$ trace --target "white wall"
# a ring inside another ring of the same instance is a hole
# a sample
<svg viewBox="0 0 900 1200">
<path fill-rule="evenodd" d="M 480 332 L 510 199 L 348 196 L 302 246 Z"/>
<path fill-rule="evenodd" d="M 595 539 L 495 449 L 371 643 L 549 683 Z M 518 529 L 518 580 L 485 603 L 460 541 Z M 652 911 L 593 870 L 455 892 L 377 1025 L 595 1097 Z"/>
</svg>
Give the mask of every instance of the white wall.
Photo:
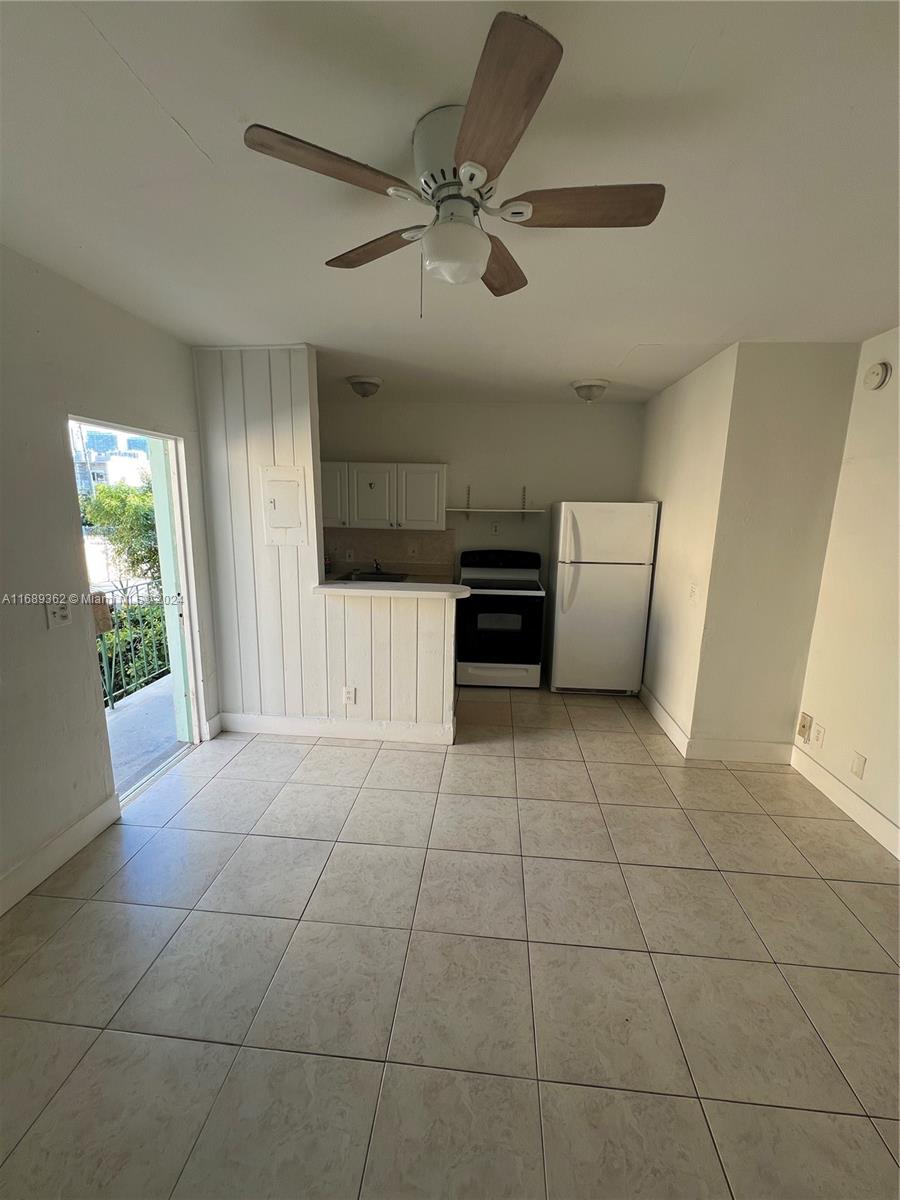
<svg viewBox="0 0 900 1200">
<path fill-rule="evenodd" d="M 636 498 L 644 417 L 642 404 L 497 404 L 487 400 L 442 404 L 391 401 L 386 388 L 375 399 L 331 398 L 322 403 L 320 417 L 322 459 L 327 460 L 444 462 L 448 464 L 448 506 L 465 506 L 467 485 L 471 485 L 471 505 L 519 508 L 522 486 L 526 486 L 529 507 L 546 507 L 556 500 L 627 500 Z M 474 516 L 448 515 L 448 527 L 456 531 L 457 549 L 495 546 L 536 550 L 546 557 L 549 543 L 549 516 Z M 499 534 L 490 534 L 491 521 L 500 521 Z"/>
<path fill-rule="evenodd" d="M 392 736 L 396 739 L 448 741 L 452 730 L 453 602 L 440 599 L 346 597 L 316 593 L 321 563 L 318 412 L 315 350 L 304 348 L 199 349 L 195 352 L 220 673 L 221 722 L 225 728 L 249 731 L 329 733 L 346 736 Z M 308 510 L 308 545 L 265 545 L 260 468 L 271 465 L 304 467 Z M 344 704 L 343 686 L 355 688 L 355 702 Z"/>
<path fill-rule="evenodd" d="M 3 593 L 85 592 L 87 580 L 67 423 L 70 415 L 184 437 L 188 468 L 193 544 L 205 662 L 214 662 L 209 603 L 195 402 L 189 350 L 172 337 L 21 256 L 2 249 L 2 497 L 0 529 Z M 89 607 L 74 607 L 71 627 L 47 630 L 43 607 L 0 607 L 2 681 L 2 799 L 0 803 L 0 907 L 7 907 L 118 815 L 107 742 L 92 617 Z M 208 703 L 217 708 L 214 674 L 204 679 Z"/>
<path fill-rule="evenodd" d="M 732 346 L 649 402 L 640 489 L 642 497 L 661 501 L 661 515 L 644 682 L 646 698 L 679 748 L 691 757 L 786 762 L 789 758 L 850 403 L 856 347 L 843 345 L 761 343 Z"/>
<path fill-rule="evenodd" d="M 645 689 L 687 739 L 692 727 L 709 586 L 737 360 L 737 346 L 731 346 L 647 403 L 645 438 L 639 488 L 639 498 L 661 500 L 660 523 L 644 678 Z"/>
<path fill-rule="evenodd" d="M 692 747 L 697 757 L 787 757 L 793 737 L 850 406 L 858 348 L 854 345 L 747 343 L 739 345 L 695 706 L 691 729 Z M 715 743 L 741 742 L 739 754 Z"/>
<path fill-rule="evenodd" d="M 898 620 L 897 597 L 898 563 L 898 330 L 871 338 L 861 346 L 851 411 L 800 706 L 826 729 L 823 747 L 798 742 L 793 763 L 879 837 L 898 825 Z M 886 360 L 893 365 L 890 384 L 875 393 L 862 387 L 863 374 L 871 364 Z M 865 754 L 867 763 L 862 781 L 849 772 L 853 752 Z"/>
</svg>

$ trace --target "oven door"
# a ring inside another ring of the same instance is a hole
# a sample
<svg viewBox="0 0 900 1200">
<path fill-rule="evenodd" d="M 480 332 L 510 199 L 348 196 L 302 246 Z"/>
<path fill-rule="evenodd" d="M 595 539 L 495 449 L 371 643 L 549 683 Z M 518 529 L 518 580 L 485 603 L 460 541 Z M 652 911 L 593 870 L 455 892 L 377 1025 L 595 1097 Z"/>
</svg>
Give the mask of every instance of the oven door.
<svg viewBox="0 0 900 1200">
<path fill-rule="evenodd" d="M 463 663 L 488 663 L 539 664 L 541 660 L 544 597 L 538 596 L 494 595 L 487 593 L 476 593 L 456 603 L 456 661 Z"/>
</svg>

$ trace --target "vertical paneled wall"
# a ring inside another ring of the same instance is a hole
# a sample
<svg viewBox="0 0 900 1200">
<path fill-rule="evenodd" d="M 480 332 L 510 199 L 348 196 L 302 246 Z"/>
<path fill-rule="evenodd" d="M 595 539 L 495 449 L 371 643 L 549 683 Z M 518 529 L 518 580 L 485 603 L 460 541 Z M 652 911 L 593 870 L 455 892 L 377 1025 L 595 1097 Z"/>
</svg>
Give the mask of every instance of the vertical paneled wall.
<svg viewBox="0 0 900 1200">
<path fill-rule="evenodd" d="M 310 347 L 259 349 L 197 349 L 194 353 L 201 432 L 223 726 L 236 728 L 315 732 L 322 721 L 345 722 L 348 737 L 370 724 L 374 733 L 394 724 L 402 736 L 425 734 L 437 739 L 452 722 L 454 602 L 442 599 L 317 595 L 321 549 L 318 434 L 315 353 Z M 298 466 L 305 470 L 308 527 L 305 545 L 265 545 L 261 467 Z M 344 687 L 355 688 L 355 702 L 344 704 Z"/>
</svg>

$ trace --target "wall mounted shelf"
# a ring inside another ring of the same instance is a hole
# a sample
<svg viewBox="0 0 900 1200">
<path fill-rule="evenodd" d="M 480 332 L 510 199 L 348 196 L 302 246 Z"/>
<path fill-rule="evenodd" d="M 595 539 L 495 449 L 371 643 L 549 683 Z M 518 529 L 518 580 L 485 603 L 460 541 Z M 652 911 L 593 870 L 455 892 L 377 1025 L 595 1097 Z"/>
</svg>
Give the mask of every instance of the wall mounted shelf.
<svg viewBox="0 0 900 1200">
<path fill-rule="evenodd" d="M 520 508 L 500 507 L 474 507 L 470 505 L 471 493 L 471 485 L 466 488 L 466 507 L 447 507 L 445 512 L 461 513 L 466 514 L 467 521 L 472 513 L 491 514 L 519 514 L 524 519 L 526 515 L 540 514 L 548 511 L 543 508 L 526 508 L 527 496 L 526 487 L 522 488 Z"/>
</svg>

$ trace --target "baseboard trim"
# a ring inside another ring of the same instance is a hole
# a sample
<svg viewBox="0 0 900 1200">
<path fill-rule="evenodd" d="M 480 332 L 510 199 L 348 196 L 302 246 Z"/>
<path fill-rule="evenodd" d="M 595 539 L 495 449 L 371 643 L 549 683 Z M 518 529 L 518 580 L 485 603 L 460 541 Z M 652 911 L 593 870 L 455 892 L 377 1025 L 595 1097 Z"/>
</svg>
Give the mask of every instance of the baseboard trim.
<svg viewBox="0 0 900 1200">
<path fill-rule="evenodd" d="M 201 721 L 201 740 L 210 740 L 216 737 L 223 729 L 221 713 L 216 715 L 208 719 Z"/>
<path fill-rule="evenodd" d="M 639 697 L 648 710 L 682 755 L 688 758 L 689 735 L 685 732 L 646 686 L 642 685 L 640 690 Z"/>
<path fill-rule="evenodd" d="M 644 684 L 639 695 L 645 706 L 682 755 L 687 759 L 735 760 L 762 763 L 785 764 L 790 763 L 792 747 L 790 743 L 752 741 L 703 737 L 693 737 L 684 731 L 649 689 Z"/>
<path fill-rule="evenodd" d="M 758 763 L 790 764 L 792 748 L 790 743 L 747 741 L 736 739 L 701 738 L 690 738 L 688 757 L 722 760 L 734 760 Z"/>
<path fill-rule="evenodd" d="M 439 745 L 451 745 L 454 739 L 455 723 L 432 723 L 393 721 L 333 720 L 326 718 L 302 718 L 249 714 L 219 713 L 221 731 L 245 733 L 289 734 L 354 739 L 371 739 L 428 743 Z"/>
<path fill-rule="evenodd" d="M 792 749 L 791 764 L 802 775 L 896 857 L 900 858 L 900 830 L 895 824 L 817 762 L 801 748 L 795 744 Z"/>
<path fill-rule="evenodd" d="M 26 859 L 9 870 L 0 880 L 0 913 L 5 912 L 30 892 L 40 883 L 82 849 L 101 832 L 119 819 L 120 808 L 117 796 L 113 794 L 88 814 L 46 843 Z"/>
</svg>

